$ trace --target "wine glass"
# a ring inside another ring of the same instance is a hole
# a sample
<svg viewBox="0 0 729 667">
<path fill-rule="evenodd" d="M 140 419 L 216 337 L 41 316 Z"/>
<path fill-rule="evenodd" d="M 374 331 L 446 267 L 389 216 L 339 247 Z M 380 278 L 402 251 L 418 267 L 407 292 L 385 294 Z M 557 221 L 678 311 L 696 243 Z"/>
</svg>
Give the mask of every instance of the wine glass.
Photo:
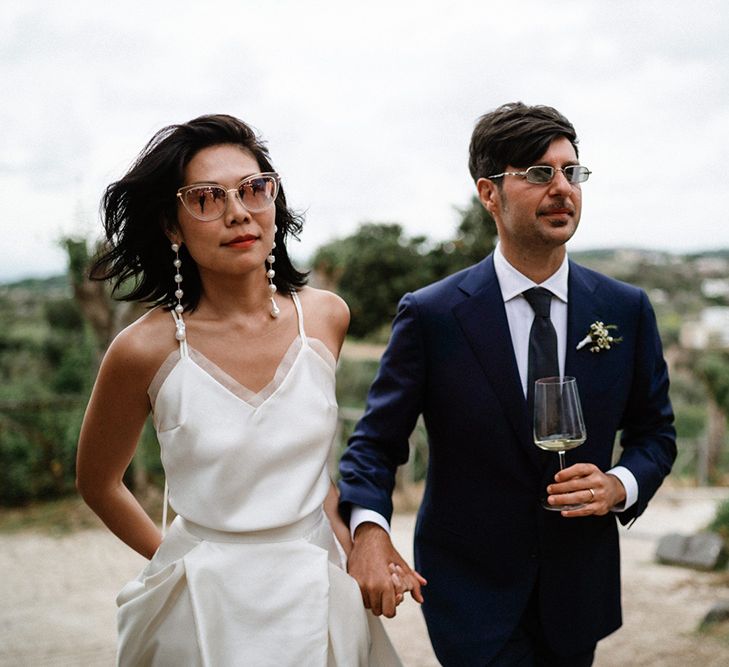
<svg viewBox="0 0 729 667">
<path fill-rule="evenodd" d="M 582 444 L 586 438 L 586 433 L 576 380 L 573 376 L 538 378 L 535 383 L 534 402 L 534 442 L 541 449 L 558 452 L 560 469 L 565 469 L 565 452 Z M 547 504 L 546 499 L 541 503 L 545 509 L 556 511 L 579 509 L 585 505 L 581 504 L 552 506 Z"/>
</svg>

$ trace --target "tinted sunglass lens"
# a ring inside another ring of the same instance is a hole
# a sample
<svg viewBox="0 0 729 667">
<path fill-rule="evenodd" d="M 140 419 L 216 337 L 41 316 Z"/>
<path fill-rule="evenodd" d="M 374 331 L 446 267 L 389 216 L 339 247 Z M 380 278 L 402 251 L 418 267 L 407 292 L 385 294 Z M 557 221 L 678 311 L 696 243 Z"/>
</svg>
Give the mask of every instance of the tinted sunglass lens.
<svg viewBox="0 0 729 667">
<path fill-rule="evenodd" d="M 222 188 L 211 186 L 204 186 L 191 189 L 186 191 L 184 195 L 184 202 L 187 209 L 195 218 L 202 220 L 211 220 L 217 218 L 223 213 L 225 208 L 226 194 Z"/>
<path fill-rule="evenodd" d="M 579 165 L 572 166 L 565 167 L 565 174 L 570 183 L 579 183 L 583 182 L 587 180 L 589 176 L 589 171 L 586 167 Z"/>
<path fill-rule="evenodd" d="M 532 183 L 541 184 L 549 183 L 552 179 L 554 172 L 553 168 L 548 166 L 536 166 L 527 169 L 527 180 Z"/>
<path fill-rule="evenodd" d="M 244 205 L 250 211 L 259 211 L 264 209 L 271 205 L 275 197 L 276 182 L 273 177 L 265 176 L 267 177 L 257 177 L 244 182 L 239 186 L 238 191 L 239 196 Z"/>
</svg>

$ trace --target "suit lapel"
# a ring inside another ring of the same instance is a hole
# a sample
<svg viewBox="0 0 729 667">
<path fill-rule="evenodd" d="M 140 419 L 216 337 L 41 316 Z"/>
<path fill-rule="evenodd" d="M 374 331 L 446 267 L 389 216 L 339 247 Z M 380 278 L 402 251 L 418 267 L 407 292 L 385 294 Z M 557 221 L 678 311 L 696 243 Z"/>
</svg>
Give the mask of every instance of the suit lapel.
<svg viewBox="0 0 729 667">
<path fill-rule="evenodd" d="M 600 306 L 596 298 L 597 281 L 586 271 L 578 265 L 570 262 L 568 285 L 568 304 L 567 345 L 565 363 L 565 375 L 577 377 L 578 381 L 578 387 L 594 378 L 594 374 L 597 369 L 598 355 L 590 353 L 588 349 L 576 350 L 577 346 L 589 331 L 591 323 L 602 319 L 599 314 Z"/>
<path fill-rule="evenodd" d="M 493 257 L 489 256 L 463 279 L 459 287 L 468 298 L 456 305 L 453 311 L 474 353 L 521 444 L 525 447 L 530 460 L 540 467 L 539 451 L 533 444 L 529 417 L 517 367 L 501 291 L 493 266 Z"/>
</svg>

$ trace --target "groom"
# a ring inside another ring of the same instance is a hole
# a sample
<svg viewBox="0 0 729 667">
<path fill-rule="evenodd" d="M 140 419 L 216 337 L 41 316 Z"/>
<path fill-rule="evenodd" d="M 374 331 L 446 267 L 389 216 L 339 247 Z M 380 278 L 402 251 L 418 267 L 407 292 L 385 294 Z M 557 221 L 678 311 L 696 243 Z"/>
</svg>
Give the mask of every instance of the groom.
<svg viewBox="0 0 729 667">
<path fill-rule="evenodd" d="M 475 266 L 403 297 L 366 409 L 341 460 L 341 509 L 353 528 L 354 542 L 348 568 L 359 584 L 366 604 L 376 614 L 394 615 L 396 602 L 387 564 L 400 563 L 413 596 L 421 599 L 420 582 L 392 546 L 388 533 L 396 468 L 408 458 L 408 439 L 420 413 L 424 416 L 430 451 L 425 491 L 415 531 L 415 567 L 428 581 L 422 607 L 436 655 L 444 666 L 497 665 L 591 665 L 597 641 L 621 626 L 619 554 L 617 520 L 628 525 L 641 514 L 671 468 L 676 452 L 668 376 L 653 311 L 643 290 L 616 281 L 567 260 L 565 245 L 577 229 L 581 211 L 581 185 L 591 173 L 579 164 L 576 133 L 571 123 L 554 108 L 513 103 L 498 108 L 479 119 L 471 140 L 469 165 L 481 202 L 495 220 L 500 241 L 494 252 Z M 568 468 L 558 473 L 557 454 L 539 451 L 533 442 L 531 408 L 533 379 L 549 374 L 576 377 L 588 436 L 583 445 L 566 453 Z M 582 503 L 583 508 L 549 512 L 538 502 L 545 496 L 553 508 Z"/>
</svg>

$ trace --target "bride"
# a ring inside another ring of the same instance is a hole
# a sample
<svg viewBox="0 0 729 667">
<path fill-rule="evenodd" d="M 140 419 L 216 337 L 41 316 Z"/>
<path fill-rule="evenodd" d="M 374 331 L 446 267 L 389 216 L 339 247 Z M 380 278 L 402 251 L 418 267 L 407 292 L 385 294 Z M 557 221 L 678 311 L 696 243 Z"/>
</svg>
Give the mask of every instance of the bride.
<svg viewBox="0 0 729 667">
<path fill-rule="evenodd" d="M 279 176 L 274 170 L 264 144 L 246 124 L 228 115 L 213 115 L 165 128 L 154 136 L 125 176 L 107 188 L 103 203 L 107 247 L 90 270 L 95 279 L 115 279 L 115 290 L 125 299 L 146 302 L 154 308 L 118 335 L 103 359 L 82 427 L 77 460 L 78 488 L 88 504 L 123 542 L 151 560 L 140 574 L 118 595 L 119 665 L 400 665 L 379 620 L 364 608 L 358 584 L 346 573 L 344 553 L 350 548 L 349 533 L 336 512 L 337 497 L 326 468 L 337 420 L 334 380 L 335 365 L 350 318 L 346 304 L 334 294 L 305 286 L 306 276 L 295 269 L 286 251 L 286 238 L 301 231 L 301 222 L 288 208 Z M 164 536 L 122 481 L 149 412 L 157 432 L 172 507 L 177 515 Z M 391 568 L 389 575 L 399 601 L 415 575 Z"/>
</svg>

